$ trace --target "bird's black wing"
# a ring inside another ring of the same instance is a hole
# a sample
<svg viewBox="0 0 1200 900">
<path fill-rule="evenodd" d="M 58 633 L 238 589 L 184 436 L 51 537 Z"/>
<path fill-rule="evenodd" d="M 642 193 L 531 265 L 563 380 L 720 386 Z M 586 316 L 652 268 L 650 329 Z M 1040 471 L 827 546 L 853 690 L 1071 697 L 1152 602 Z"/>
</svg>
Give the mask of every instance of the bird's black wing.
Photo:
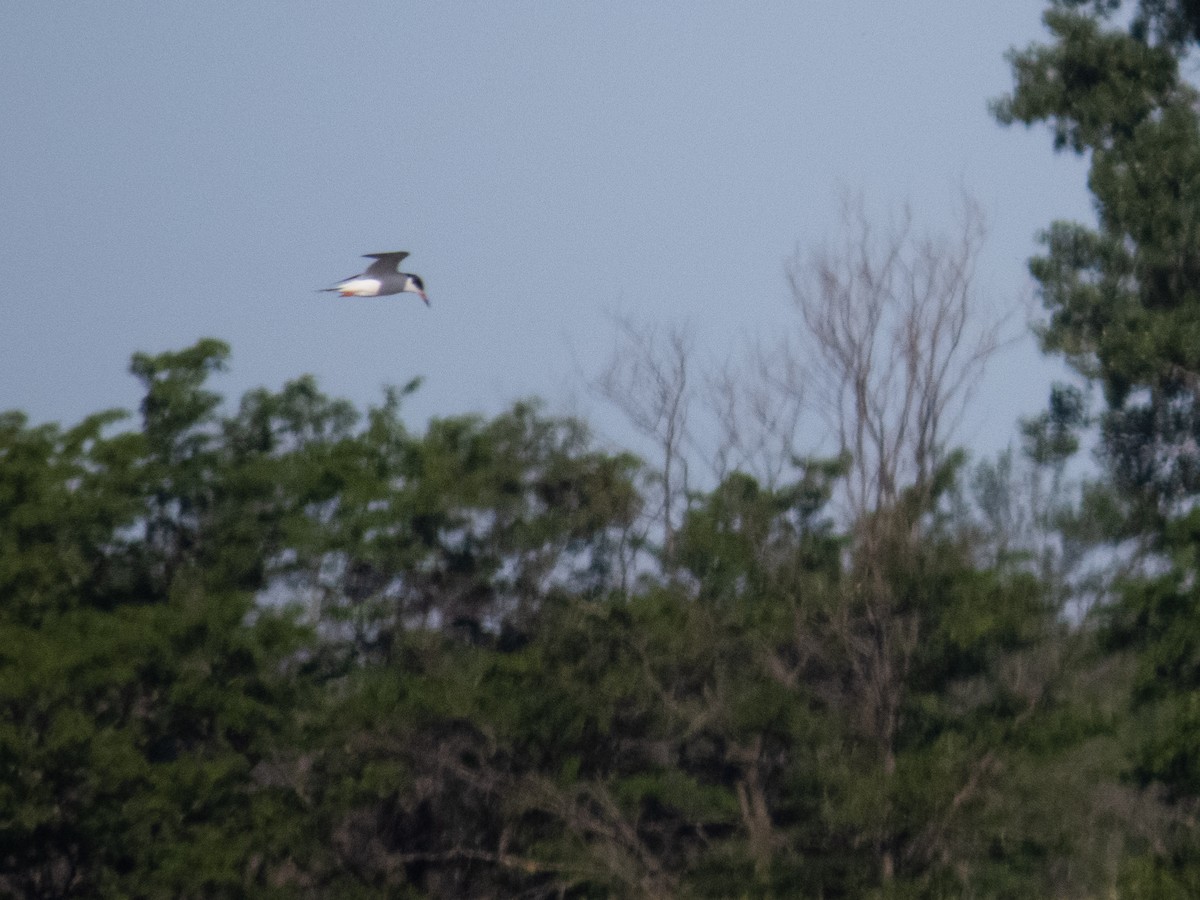
<svg viewBox="0 0 1200 900">
<path fill-rule="evenodd" d="M 371 258 L 377 260 L 367 268 L 363 274 L 373 276 L 387 275 L 397 273 L 400 262 L 410 254 L 405 251 L 396 251 L 381 253 L 365 254 L 364 258 Z"/>
</svg>

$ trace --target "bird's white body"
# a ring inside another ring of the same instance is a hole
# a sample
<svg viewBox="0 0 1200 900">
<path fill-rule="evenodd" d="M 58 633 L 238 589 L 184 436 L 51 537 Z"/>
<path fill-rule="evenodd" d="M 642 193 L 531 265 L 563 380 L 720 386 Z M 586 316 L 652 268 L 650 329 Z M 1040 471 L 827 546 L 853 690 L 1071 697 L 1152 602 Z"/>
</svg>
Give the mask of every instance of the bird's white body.
<svg viewBox="0 0 1200 900">
<path fill-rule="evenodd" d="M 370 297 L 378 296 L 382 285 L 379 279 L 364 277 L 354 277 L 336 285 L 336 290 L 343 296 Z"/>
</svg>

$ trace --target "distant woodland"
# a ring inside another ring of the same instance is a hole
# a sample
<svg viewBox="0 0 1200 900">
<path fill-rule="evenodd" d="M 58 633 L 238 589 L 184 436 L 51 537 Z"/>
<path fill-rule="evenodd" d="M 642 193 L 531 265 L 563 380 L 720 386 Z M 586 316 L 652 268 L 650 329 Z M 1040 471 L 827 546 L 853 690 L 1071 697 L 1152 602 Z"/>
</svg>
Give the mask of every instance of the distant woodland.
<svg viewBox="0 0 1200 900">
<path fill-rule="evenodd" d="M 1043 308 L 1037 331 L 1044 351 L 1067 360 L 1078 379 L 1053 387 L 1043 413 L 1014 425 L 1012 450 L 988 459 L 962 447 L 956 426 L 976 401 L 973 389 L 1015 324 L 978 296 L 973 274 L 985 223 L 968 198 L 950 234 L 930 234 L 904 214 L 875 223 L 853 199 L 828 243 L 790 262 L 795 334 L 715 367 L 696 355 L 685 330 L 619 322 L 612 362 L 592 384 L 639 436 L 638 455 L 598 440 L 584 423 L 525 401 L 494 417 L 452 415 L 413 429 L 402 408 L 417 383 L 389 390 L 368 409 L 325 395 L 311 377 L 225 399 L 210 384 L 231 353 L 218 339 L 131 359 L 144 398 L 136 412 L 102 411 L 73 425 L 35 424 L 21 411 L 0 412 L 0 895 L 17 898 L 416 897 L 1197 898 L 1200 889 L 1200 96 L 1193 87 L 1200 7 L 1184 0 L 1058 0 L 1046 11 L 1047 42 L 1012 52 L 1013 92 L 992 102 L 999 123 L 1048 126 L 1055 149 L 1087 157 L 1097 223 L 1049 222 L 1029 267 Z"/>
</svg>

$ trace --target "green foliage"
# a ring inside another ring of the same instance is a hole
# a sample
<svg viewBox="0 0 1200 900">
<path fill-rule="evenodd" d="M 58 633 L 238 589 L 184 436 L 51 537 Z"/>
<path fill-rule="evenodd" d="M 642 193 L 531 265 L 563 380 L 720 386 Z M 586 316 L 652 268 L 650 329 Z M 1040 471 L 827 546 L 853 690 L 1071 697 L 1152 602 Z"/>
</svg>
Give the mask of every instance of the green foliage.
<svg viewBox="0 0 1200 900">
<path fill-rule="evenodd" d="M 1155 110 L 1190 96 L 1178 80 L 1176 56 L 1167 49 L 1153 47 L 1119 30 L 1109 30 L 1093 17 L 1053 7 L 1043 17 L 1053 39 L 1050 45 L 1036 45 L 1009 55 L 1015 82 L 1013 94 L 993 103 L 993 111 L 1002 123 L 1048 121 L 1052 124 L 1055 149 L 1110 150 L 1131 137 L 1139 126 L 1153 123 Z"/>
<path fill-rule="evenodd" d="M 1197 488 L 1195 442 L 1198 429 L 1191 374 L 1200 371 L 1200 138 L 1196 92 L 1180 78 L 1178 45 L 1149 43 L 1138 34 L 1107 27 L 1100 19 L 1061 8 L 1045 14 L 1054 42 L 1014 54 L 1015 91 L 994 106 L 1001 121 L 1050 122 L 1057 146 L 1092 154 L 1090 181 L 1099 219 L 1099 229 L 1059 221 L 1039 237 L 1046 251 L 1029 264 L 1050 315 L 1041 332 L 1045 349 L 1064 354 L 1083 375 L 1102 381 L 1110 408 L 1104 418 L 1105 446 L 1118 481 L 1159 501 L 1171 502 Z"/>
<path fill-rule="evenodd" d="M 1061 465 L 1079 450 L 1078 431 L 1088 424 L 1085 398 L 1080 390 L 1072 386 L 1056 384 L 1051 389 L 1048 411 L 1035 418 L 1023 420 L 1021 426 L 1027 456 L 1037 465 Z"/>
<path fill-rule="evenodd" d="M 1012 56 L 1016 89 L 994 107 L 1001 121 L 1049 122 L 1056 147 L 1091 153 L 1089 185 L 1095 199 L 1099 227 L 1056 222 L 1041 238 L 1046 253 L 1030 262 L 1049 315 L 1042 334 L 1046 349 L 1064 354 L 1083 375 L 1102 382 L 1108 407 L 1100 421 L 1103 450 L 1112 482 L 1089 489 L 1071 530 L 1114 542 L 1135 537 L 1149 554 L 1115 584 L 1115 601 L 1100 608 L 1096 617 L 1105 650 L 1115 657 L 1127 653 L 1131 669 L 1125 712 L 1129 719 L 1125 767 L 1129 784 L 1164 795 L 1173 814 L 1147 827 L 1150 846 L 1134 846 L 1118 880 L 1122 896 L 1192 896 L 1200 867 L 1192 815 L 1200 789 L 1196 692 L 1200 684 L 1200 621 L 1197 617 L 1197 548 L 1200 544 L 1195 498 L 1200 489 L 1198 381 L 1200 374 L 1200 131 L 1196 90 L 1183 79 L 1194 67 L 1190 54 L 1200 34 L 1200 6 L 1189 0 L 1141 0 L 1122 30 L 1109 17 L 1121 4 L 1104 0 L 1083 13 L 1084 2 L 1057 2 L 1045 17 L 1053 41 Z M 1026 428 L 1035 455 L 1057 454 L 1071 408 L 1061 406 Z"/>
<path fill-rule="evenodd" d="M 979 565 L 975 537 L 942 508 L 964 470 L 957 454 L 922 489 L 844 529 L 827 510 L 846 461 L 798 460 L 796 480 L 768 489 L 740 472 L 689 500 L 671 566 L 630 579 L 640 506 L 636 459 L 595 449 L 584 426 L 523 403 L 494 418 L 436 418 L 418 435 L 400 419 L 401 389 L 364 413 L 321 394 L 310 377 L 247 393 L 229 414 L 206 382 L 228 359 L 225 345 L 209 340 L 180 352 L 134 358 L 146 394 L 139 428 L 117 432 L 118 414 L 102 414 L 66 431 L 6 413 L 0 428 L 0 892 L 19 897 L 120 896 L 1019 896 L 1051 892 L 1062 865 L 1088 857 L 1084 840 L 1044 810 L 1048 797 L 1069 797 L 1078 822 L 1093 814 L 1091 792 L 1116 766 L 1083 750 L 1106 733 L 1078 712 L 1060 686 L 1069 641 L 1044 584 L 1012 558 Z M 1074 414 L 1066 408 L 1040 429 L 1061 446 Z M 1076 877 L 1081 895 L 1104 879 Z"/>
<path fill-rule="evenodd" d="M 240 537 L 212 526 L 224 474 L 201 430 L 210 423 L 216 397 L 202 390 L 203 375 L 224 352 L 214 341 L 184 353 L 135 361 L 149 388 L 143 431 L 106 437 L 103 429 L 120 417 L 106 413 L 64 433 L 52 427 L 29 429 L 18 414 L 5 416 L 0 458 L 3 607 L 0 611 L 0 792 L 0 885 L 16 896 L 75 896 L 131 892 L 139 895 L 240 893 L 253 867 L 273 853 L 271 791 L 256 789 L 252 773 L 293 729 L 286 711 L 299 691 L 284 665 L 304 633 L 285 616 L 254 606 L 253 586 L 225 564 Z"/>
</svg>

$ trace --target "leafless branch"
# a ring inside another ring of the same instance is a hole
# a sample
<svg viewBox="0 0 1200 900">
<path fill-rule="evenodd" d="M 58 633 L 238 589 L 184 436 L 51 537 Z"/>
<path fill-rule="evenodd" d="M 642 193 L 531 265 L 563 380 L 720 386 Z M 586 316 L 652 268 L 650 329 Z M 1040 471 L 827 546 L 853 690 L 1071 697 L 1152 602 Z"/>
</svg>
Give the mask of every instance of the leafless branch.
<svg viewBox="0 0 1200 900">
<path fill-rule="evenodd" d="M 760 343 L 751 347 L 742 362 L 729 360 L 706 371 L 705 406 L 713 415 L 718 435 L 715 450 L 710 454 L 709 465 L 718 482 L 735 470 L 748 472 L 769 488 L 780 483 L 797 455 L 798 432 L 805 410 L 804 376 L 797 355 L 783 345 L 770 350 Z"/>
<path fill-rule="evenodd" d="M 841 241 L 808 254 L 797 252 L 787 269 L 793 296 L 805 326 L 806 382 L 837 443 L 837 451 L 850 453 L 852 468 L 846 491 L 852 519 L 894 503 L 904 489 L 926 487 L 941 462 L 988 360 L 1001 347 L 1007 316 L 988 313 L 975 291 L 975 265 L 985 232 L 982 212 L 976 202 L 964 197 L 958 233 L 953 239 L 917 234 L 908 207 L 880 234 L 869 220 L 860 199 L 844 200 Z"/>
<path fill-rule="evenodd" d="M 674 326 L 664 332 L 628 317 L 613 316 L 618 340 L 608 365 L 593 384 L 595 390 L 622 413 L 635 430 L 652 443 L 658 456 L 657 483 L 659 499 L 656 522 L 662 533 L 664 562 L 669 565 L 673 556 L 675 537 L 689 489 L 689 419 L 693 397 L 691 374 L 694 341 L 689 329 Z"/>
</svg>

